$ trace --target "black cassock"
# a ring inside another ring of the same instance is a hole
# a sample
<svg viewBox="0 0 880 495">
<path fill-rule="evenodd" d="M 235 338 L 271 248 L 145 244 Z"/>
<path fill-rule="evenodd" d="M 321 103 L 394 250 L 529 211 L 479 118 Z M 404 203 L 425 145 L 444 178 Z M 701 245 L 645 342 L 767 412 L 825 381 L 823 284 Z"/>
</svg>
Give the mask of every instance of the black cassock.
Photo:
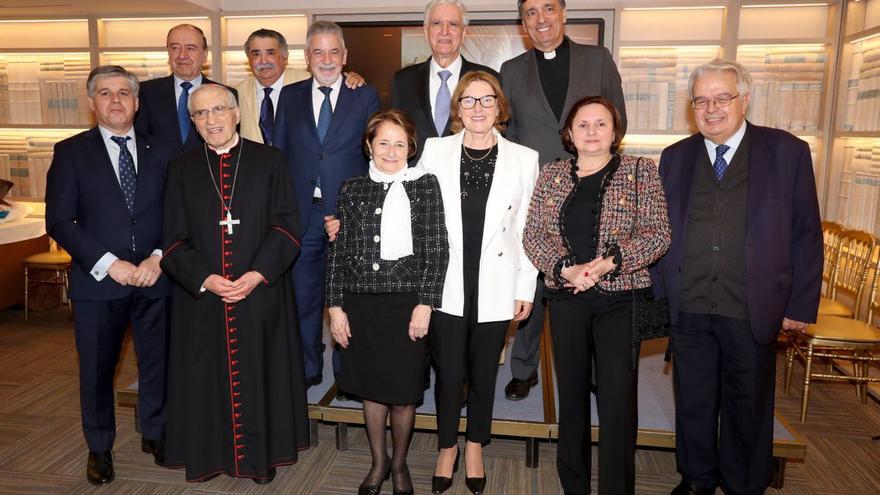
<svg viewBox="0 0 880 495">
<path fill-rule="evenodd" d="M 176 283 L 173 298 L 169 358 L 166 439 L 166 462 L 173 467 L 186 467 L 186 478 L 192 482 L 220 473 L 241 477 L 266 478 L 271 467 L 297 462 L 297 451 L 308 447 L 307 401 L 300 341 L 297 332 L 291 278 L 288 271 L 299 250 L 296 207 L 283 156 L 277 149 L 243 139 L 223 156 L 202 148 L 179 156 L 170 163 L 166 189 L 163 269 Z M 199 289 L 210 274 L 218 274 L 232 280 L 253 269 L 262 274 L 267 283 L 260 283 L 245 300 L 227 305 L 216 295 Z M 231 196 L 232 232 L 217 223 L 227 218 L 217 188 L 228 205 Z"/>
</svg>

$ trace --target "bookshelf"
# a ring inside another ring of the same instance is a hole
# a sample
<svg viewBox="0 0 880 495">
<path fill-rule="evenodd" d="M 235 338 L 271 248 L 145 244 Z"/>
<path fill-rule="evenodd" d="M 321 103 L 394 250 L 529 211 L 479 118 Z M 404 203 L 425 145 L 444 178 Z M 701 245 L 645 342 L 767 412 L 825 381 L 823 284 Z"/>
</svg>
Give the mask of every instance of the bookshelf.
<svg viewBox="0 0 880 495">
<path fill-rule="evenodd" d="M 839 78 L 831 163 L 827 179 L 830 199 L 827 203 L 827 219 L 839 222 L 847 227 L 868 231 L 880 237 L 880 0 L 857 1 L 849 0 L 846 4 L 844 16 Z"/>
<path fill-rule="evenodd" d="M 226 16 L 221 18 L 221 40 L 223 45 L 222 58 L 222 77 L 226 85 L 235 86 L 251 74 L 244 48 L 244 44 L 251 33 L 261 28 L 268 28 L 280 32 L 287 40 L 289 51 L 288 66 L 300 69 L 306 70 L 305 50 L 306 34 L 308 27 L 308 17 L 302 14 L 258 15 L 247 15 Z"/>
</svg>

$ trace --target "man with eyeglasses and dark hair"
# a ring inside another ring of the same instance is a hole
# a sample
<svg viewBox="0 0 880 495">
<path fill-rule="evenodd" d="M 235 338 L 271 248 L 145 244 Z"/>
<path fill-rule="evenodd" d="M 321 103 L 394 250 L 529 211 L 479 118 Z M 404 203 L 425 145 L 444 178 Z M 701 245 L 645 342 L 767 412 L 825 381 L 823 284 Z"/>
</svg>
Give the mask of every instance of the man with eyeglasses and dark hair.
<svg viewBox="0 0 880 495">
<path fill-rule="evenodd" d="M 297 462 L 297 451 L 309 446 L 307 408 L 301 348 L 297 334 L 290 268 L 300 249 L 296 209 L 283 155 L 274 148 L 239 137 L 236 130 L 240 117 L 233 92 L 221 85 L 206 84 L 193 92 L 187 106 L 203 145 L 172 160 L 165 194 L 164 251 L 162 269 L 175 283 L 171 323 L 167 397 L 166 462 L 170 467 L 185 467 L 187 481 L 205 481 L 220 474 L 249 478 L 260 485 L 273 481 L 276 467 Z"/>
<path fill-rule="evenodd" d="M 719 484 L 726 494 L 762 494 L 771 480 L 776 358 L 775 346 L 779 329 L 801 331 L 817 318 L 823 260 L 822 233 L 809 144 L 784 131 L 753 125 L 745 120 L 750 98 L 751 76 L 739 63 L 717 59 L 696 69 L 689 78 L 689 92 L 699 133 L 666 147 L 660 159 L 660 172 L 666 195 L 672 233 L 671 247 L 651 272 L 656 294 L 668 297 L 672 320 L 671 347 L 673 353 L 676 414 L 676 458 L 682 480 L 672 494 L 713 494 Z"/>
</svg>

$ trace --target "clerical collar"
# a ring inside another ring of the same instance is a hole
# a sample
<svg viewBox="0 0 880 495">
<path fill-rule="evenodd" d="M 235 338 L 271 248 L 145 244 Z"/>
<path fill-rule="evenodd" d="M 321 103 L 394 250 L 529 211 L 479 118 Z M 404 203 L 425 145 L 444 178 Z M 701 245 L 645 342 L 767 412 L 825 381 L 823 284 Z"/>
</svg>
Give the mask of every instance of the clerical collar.
<svg viewBox="0 0 880 495">
<path fill-rule="evenodd" d="M 548 61 L 553 60 L 559 55 L 563 55 L 563 52 L 567 53 L 568 49 L 568 38 L 563 36 L 563 39 L 559 46 L 554 50 L 548 51 L 550 52 L 545 52 L 537 48 L 538 47 L 534 48 L 539 59 Z"/>
<path fill-rule="evenodd" d="M 210 146 L 208 147 L 218 155 L 227 154 L 239 144 L 239 137 L 238 133 L 235 133 L 233 139 L 232 145 L 226 148 L 216 149 Z"/>
</svg>

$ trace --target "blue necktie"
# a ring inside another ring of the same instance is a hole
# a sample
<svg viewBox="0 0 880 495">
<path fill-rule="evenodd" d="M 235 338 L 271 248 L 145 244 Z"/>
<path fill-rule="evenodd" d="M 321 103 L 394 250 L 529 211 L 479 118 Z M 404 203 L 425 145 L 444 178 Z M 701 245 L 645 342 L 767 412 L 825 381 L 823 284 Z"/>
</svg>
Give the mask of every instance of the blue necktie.
<svg viewBox="0 0 880 495">
<path fill-rule="evenodd" d="M 333 112 L 330 100 L 330 94 L 332 87 L 322 86 L 318 88 L 324 95 L 324 100 L 321 106 L 317 125 L 317 129 L 320 141 L 323 143 L 324 140 L 331 123 Z"/>
<path fill-rule="evenodd" d="M 259 125 L 262 135 L 264 144 L 271 145 L 274 122 L 274 107 L 270 95 L 273 90 L 270 86 L 265 88 L 263 88 L 264 96 L 262 101 L 259 119 Z"/>
<path fill-rule="evenodd" d="M 128 137 L 111 136 L 111 139 L 118 145 L 120 149 L 118 161 L 119 175 L 119 181 L 129 212 L 133 213 L 137 180 L 137 176 L 133 158 L 127 147 L 127 141 L 132 138 Z"/>
<path fill-rule="evenodd" d="M 191 128 L 191 122 L 189 112 L 187 107 L 188 103 L 189 90 L 194 85 L 187 81 L 183 81 L 180 85 L 183 90 L 180 95 L 177 106 L 180 134 L 182 143 L 185 144 Z"/>
<path fill-rule="evenodd" d="M 441 79 L 441 83 L 437 93 L 435 104 L 435 115 L 434 122 L 437 135 L 442 137 L 443 135 L 449 118 L 451 97 L 447 82 L 452 73 L 447 70 L 443 70 L 437 73 Z"/>
<path fill-rule="evenodd" d="M 716 148 L 716 156 L 713 165 L 714 170 L 716 179 L 720 181 L 723 177 L 728 164 L 723 155 L 731 148 L 726 145 L 717 145 Z"/>
</svg>

